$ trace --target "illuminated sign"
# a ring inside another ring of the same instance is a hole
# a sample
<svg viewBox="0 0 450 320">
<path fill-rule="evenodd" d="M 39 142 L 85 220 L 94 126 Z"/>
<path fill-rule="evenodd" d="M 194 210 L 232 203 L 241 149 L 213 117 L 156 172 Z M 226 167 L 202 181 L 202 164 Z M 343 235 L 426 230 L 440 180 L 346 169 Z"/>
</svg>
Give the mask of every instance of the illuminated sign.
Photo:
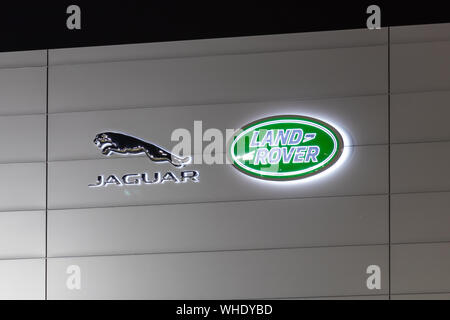
<svg viewBox="0 0 450 320">
<path fill-rule="evenodd" d="M 126 134 L 114 132 L 104 132 L 96 135 L 93 141 L 98 148 L 100 148 L 103 155 L 108 156 L 114 153 L 122 155 L 139 155 L 144 154 L 151 160 L 158 163 L 167 162 L 178 168 L 182 168 L 191 162 L 191 157 L 180 157 L 163 148 L 152 143 Z M 150 174 L 146 172 L 142 173 L 128 173 L 123 175 L 115 174 L 99 175 L 96 182 L 87 186 L 93 188 L 113 186 L 134 186 L 163 184 L 167 182 L 174 183 L 199 182 L 199 172 L 195 170 L 184 170 L 179 172 L 165 171 L 167 172 L 157 172 Z"/>
<path fill-rule="evenodd" d="M 271 117 L 258 120 L 243 127 L 230 144 L 229 153 L 233 166 L 242 172 L 256 178 L 275 181 L 296 180 L 315 175 L 328 169 L 340 158 L 344 146 L 341 134 L 332 126 L 320 120 L 303 116 L 289 115 Z"/>
</svg>

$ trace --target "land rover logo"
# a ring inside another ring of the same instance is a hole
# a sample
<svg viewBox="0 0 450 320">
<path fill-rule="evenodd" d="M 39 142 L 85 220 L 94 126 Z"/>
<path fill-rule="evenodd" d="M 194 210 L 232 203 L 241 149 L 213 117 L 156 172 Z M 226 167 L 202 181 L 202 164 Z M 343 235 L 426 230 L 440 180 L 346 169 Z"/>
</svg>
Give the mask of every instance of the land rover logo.
<svg viewBox="0 0 450 320">
<path fill-rule="evenodd" d="M 234 138 L 230 145 L 229 152 L 231 160 L 235 168 L 248 175 L 260 179 L 280 181 L 300 179 L 314 175 L 328 169 L 340 158 L 344 146 L 341 134 L 332 126 L 320 120 L 303 116 L 289 115 L 271 117 L 258 120 L 243 127 L 241 132 Z"/>
</svg>

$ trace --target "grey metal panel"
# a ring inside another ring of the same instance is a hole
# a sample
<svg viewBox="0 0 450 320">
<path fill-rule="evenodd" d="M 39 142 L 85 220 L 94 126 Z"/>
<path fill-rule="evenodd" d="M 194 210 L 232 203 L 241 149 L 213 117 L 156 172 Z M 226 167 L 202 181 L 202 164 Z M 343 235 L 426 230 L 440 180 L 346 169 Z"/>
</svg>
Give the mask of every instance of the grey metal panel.
<svg viewBox="0 0 450 320">
<path fill-rule="evenodd" d="M 48 255 L 54 257 L 164 252 L 181 252 L 250 249 L 278 248 L 367 244 L 384 244 L 388 242 L 388 217 L 387 196 L 332 198 L 214 203 L 171 205 L 141 206 L 71 210 L 50 210 L 48 218 Z"/>
<path fill-rule="evenodd" d="M 421 42 L 437 41 L 450 40 L 450 23 L 443 23 L 441 24 L 413 25 L 406 26 L 390 27 L 390 37 L 391 43 Z"/>
<path fill-rule="evenodd" d="M 391 285 L 392 293 L 396 294 L 419 293 L 448 293 L 450 290 L 450 278 L 447 273 L 450 269 L 450 243 L 437 243 L 433 244 L 413 244 L 393 245 L 391 249 Z"/>
<path fill-rule="evenodd" d="M 435 242 L 450 241 L 450 216 L 449 212 L 450 206 L 450 193 L 426 193 L 424 194 L 414 194 L 392 195 L 391 200 L 391 239 L 393 243 L 424 242 Z"/>
<path fill-rule="evenodd" d="M 450 89 L 450 63 L 447 62 L 450 55 L 450 41 L 443 42 L 416 43 L 406 44 L 395 44 L 391 45 L 391 92 L 396 93 L 400 93 L 418 91 L 423 91 L 446 90 Z"/>
<path fill-rule="evenodd" d="M 449 123 L 450 115 L 450 91 L 444 91 L 440 92 L 435 92 L 415 93 L 391 95 L 391 141 L 395 143 L 408 142 L 418 142 L 435 141 L 450 140 L 450 127 Z"/>
<path fill-rule="evenodd" d="M 374 294 L 374 291 L 367 289 L 366 284 L 367 275 L 366 270 L 369 265 L 378 264 L 382 271 L 388 269 L 388 246 L 368 246 L 366 247 L 345 247 L 275 250 L 237 251 L 198 253 L 158 254 L 149 255 L 67 258 L 52 258 L 48 260 L 48 299 L 216 299 L 327 296 Z M 68 290 L 66 286 L 66 268 L 71 265 L 78 265 L 81 270 L 81 290 Z M 380 294 L 386 294 L 388 290 L 388 276 L 382 276 L 381 290 L 375 290 Z"/>
<path fill-rule="evenodd" d="M 133 61 L 77 65 L 61 65 L 49 67 L 49 112 L 80 111 L 149 106 L 165 106 L 199 104 L 247 102 L 315 97 L 367 95 L 385 94 L 387 90 L 387 46 L 313 50 L 236 55 Z"/>
<path fill-rule="evenodd" d="M 218 128 L 225 136 L 225 129 L 238 129 L 246 124 L 270 115 L 281 114 L 298 114 L 317 118 L 335 125 L 349 138 L 349 144 L 358 145 L 387 143 L 387 96 L 371 96 L 365 97 L 324 100 L 262 103 L 183 107 L 147 108 L 143 109 L 83 112 L 54 114 L 49 116 L 49 160 L 69 160 L 100 159 L 104 157 L 92 141 L 99 132 L 110 131 L 115 131 L 127 133 L 158 144 L 169 149 L 178 142 L 170 142 L 172 132 L 178 128 L 185 128 L 194 133 L 194 121 L 202 120 L 203 132 L 210 128 Z M 204 142 L 202 146 L 206 146 L 209 142 Z"/>
<path fill-rule="evenodd" d="M 45 113 L 46 107 L 46 67 L 31 67 L 29 68 L 0 69 L 0 115 L 19 114 L 24 114 Z"/>
<path fill-rule="evenodd" d="M 0 300 L 41 300 L 45 299 L 45 263 L 44 259 L 21 259 L 19 260 L 0 260 Z"/>
<path fill-rule="evenodd" d="M 28 116 L 0 116 L 0 137 L 2 137 L 2 145 L 0 155 L 0 163 L 17 162 L 26 162 L 45 161 L 46 157 L 46 119 L 45 115 L 30 115 Z"/>
<path fill-rule="evenodd" d="M 46 188 L 45 184 L 46 180 L 45 167 L 45 163 L 20 163 L 18 164 L 0 164 L 0 175 L 2 179 L 2 183 L 0 186 L 0 211 L 36 210 L 45 208 L 45 192 Z"/>
<path fill-rule="evenodd" d="M 438 142 L 434 143 L 400 144 L 391 146 L 391 191 L 395 193 L 419 192 L 450 191 L 450 169 L 449 165 L 450 159 L 450 142 Z"/>
<path fill-rule="evenodd" d="M 446 293 L 448 294 L 420 294 L 400 295 L 392 295 L 391 298 L 393 300 L 450 300 L 450 293 Z"/>
<path fill-rule="evenodd" d="M 35 50 L 31 51 L 7 52 L 0 52 L 0 68 L 10 68 L 25 67 L 46 66 L 47 61 L 47 55 L 46 50 Z"/>
<path fill-rule="evenodd" d="M 346 30 L 319 32 L 255 36 L 227 38 L 164 42 L 106 46 L 59 49 L 49 50 L 49 65 L 64 64 L 99 62 L 124 60 L 147 59 L 154 59 L 224 54 L 235 54 L 314 49 L 379 45 L 387 43 L 387 28 L 375 31 L 365 29 Z"/>
<path fill-rule="evenodd" d="M 27 258 L 45 257 L 45 211 L 24 211 L 22 212 L 0 212 L 0 259 Z"/>
<path fill-rule="evenodd" d="M 349 148 L 344 152 L 342 164 L 337 164 L 335 169 L 308 179 L 282 183 L 255 179 L 241 173 L 229 164 L 197 165 L 190 165 L 184 170 L 198 170 L 200 174 L 198 183 L 190 181 L 182 183 L 167 182 L 163 184 L 101 187 L 89 189 L 88 184 L 94 184 L 97 180 L 97 176 L 114 174 L 121 177 L 126 174 L 147 172 L 153 178 L 153 173 L 161 171 L 163 176 L 168 169 L 179 175 L 180 170 L 167 163 L 161 164 L 152 163 L 149 159 L 141 157 L 132 157 L 116 159 L 65 161 L 49 162 L 48 206 L 52 209 L 98 207 L 155 204 L 182 203 L 269 199 L 356 195 L 383 194 L 387 192 L 387 146 L 365 146 Z"/>
</svg>

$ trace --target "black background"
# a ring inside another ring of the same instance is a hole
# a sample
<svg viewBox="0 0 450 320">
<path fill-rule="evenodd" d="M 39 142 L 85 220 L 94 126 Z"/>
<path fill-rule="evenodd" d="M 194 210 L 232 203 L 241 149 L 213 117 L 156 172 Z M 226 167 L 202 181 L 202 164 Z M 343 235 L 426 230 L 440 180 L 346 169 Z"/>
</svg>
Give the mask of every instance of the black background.
<svg viewBox="0 0 450 320">
<path fill-rule="evenodd" d="M 182 1 L 166 0 L 155 1 L 151 0 L 106 1 L 98 0 L 81 1 L 77 0 L 37 1 L 16 1 L 0 1 L 0 51 L 9 51 L 69 47 L 195 39 L 284 33 L 365 28 L 367 16 L 366 10 L 369 5 L 376 4 L 380 6 L 382 11 L 382 26 L 392 26 L 450 22 L 450 11 L 444 9 L 446 1 L 404 1 L 400 0 L 382 1 L 341 1 L 325 1 L 321 0 L 309 1 L 253 1 L 249 0 L 233 1 L 216 0 L 204 1 L 186 0 Z M 82 30 L 67 30 L 66 25 L 66 8 L 73 3 L 81 7 Z"/>
<path fill-rule="evenodd" d="M 263 320 L 280 319 L 284 320 L 305 319 L 362 319 L 366 320 L 375 319 L 384 319 L 395 313 L 405 317 L 414 316 L 421 319 L 433 318 L 433 314 L 447 314 L 448 301 L 390 301 L 342 301 L 272 301 L 268 300 L 260 301 L 249 300 L 241 301 L 237 300 L 231 301 L 204 301 L 46 301 L 42 302 L 36 301 L 28 301 L 0 302 L 0 306 L 5 314 L 9 311 L 13 318 L 30 314 L 33 318 L 40 313 L 60 319 L 125 319 L 164 320 L 173 319 L 177 320 L 216 319 L 226 320 L 241 319 L 256 319 Z M 273 308 L 273 314 L 264 316 L 234 315 L 225 316 L 213 315 L 205 318 L 201 315 L 186 315 L 182 316 L 176 315 L 177 307 L 184 304 L 195 306 L 209 306 L 216 309 L 219 304 L 270 304 Z"/>
</svg>

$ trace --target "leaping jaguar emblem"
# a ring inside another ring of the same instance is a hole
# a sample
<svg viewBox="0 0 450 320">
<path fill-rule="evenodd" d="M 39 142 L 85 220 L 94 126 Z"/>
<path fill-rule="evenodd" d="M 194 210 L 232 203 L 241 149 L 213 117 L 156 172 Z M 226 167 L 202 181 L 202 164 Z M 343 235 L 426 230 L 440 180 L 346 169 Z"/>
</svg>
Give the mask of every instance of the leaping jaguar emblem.
<svg viewBox="0 0 450 320">
<path fill-rule="evenodd" d="M 168 162 L 177 167 L 182 167 L 190 162 L 191 158 L 187 157 L 182 158 L 154 144 L 129 135 L 113 132 L 104 132 L 96 135 L 95 139 L 93 141 L 101 150 L 102 154 L 108 156 L 113 153 L 122 154 L 134 154 L 132 155 L 145 154 L 151 160 L 157 162 Z"/>
</svg>

